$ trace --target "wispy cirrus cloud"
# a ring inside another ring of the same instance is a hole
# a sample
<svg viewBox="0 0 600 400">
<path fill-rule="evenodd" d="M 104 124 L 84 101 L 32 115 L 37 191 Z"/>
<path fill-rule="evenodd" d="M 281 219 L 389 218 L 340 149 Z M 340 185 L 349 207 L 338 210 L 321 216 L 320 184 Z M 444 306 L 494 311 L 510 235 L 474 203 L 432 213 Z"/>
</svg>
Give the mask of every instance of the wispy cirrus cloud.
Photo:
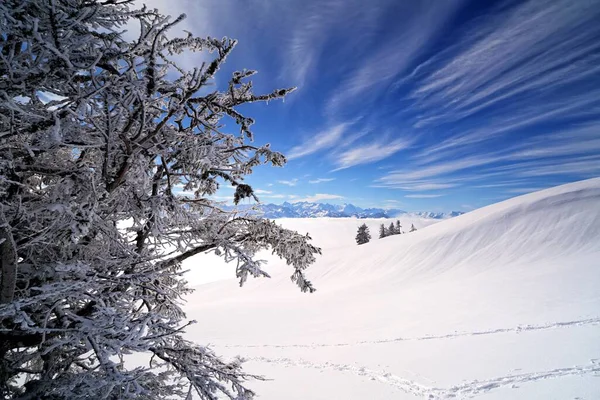
<svg viewBox="0 0 600 400">
<path fill-rule="evenodd" d="M 416 106 L 424 111 L 422 118 L 429 118 L 435 115 L 438 121 L 464 118 L 482 110 L 525 94 L 548 93 L 600 72 L 597 51 L 600 45 L 596 40 L 600 31 L 600 25 L 591 21 L 597 21 L 600 16 L 599 7 L 593 2 L 574 2 L 567 0 L 529 0 L 516 6 L 496 9 L 491 14 L 477 20 L 467 29 L 456 43 L 426 62 L 419 75 L 418 83 L 412 94 Z"/>
<path fill-rule="evenodd" d="M 522 150 L 498 151 L 494 143 L 502 136 L 513 137 L 524 130 L 558 119 L 597 114 L 596 106 L 600 104 L 600 90 L 577 91 L 548 99 L 547 94 L 562 90 L 600 73 L 597 36 L 600 28 L 590 25 L 599 15 L 599 7 L 563 0 L 531 0 L 520 3 L 508 3 L 492 8 L 484 15 L 475 19 L 457 34 L 454 43 L 423 62 L 409 73 L 424 48 L 439 35 L 446 23 L 463 2 L 447 2 L 442 6 L 430 7 L 426 4 L 410 5 L 404 10 L 413 17 L 393 35 L 389 35 L 376 47 L 360 50 L 363 54 L 359 63 L 352 63 L 340 85 L 332 91 L 325 107 L 331 116 L 350 105 L 359 104 L 368 107 L 370 101 L 380 97 L 395 83 L 412 88 L 407 98 L 410 109 L 416 112 L 413 122 L 417 130 L 428 127 L 439 129 L 457 121 L 470 121 L 466 129 L 459 125 L 447 130 L 452 133 L 436 143 L 422 143 L 414 147 L 422 149 L 401 169 L 394 169 L 377 181 L 376 185 L 402 188 L 436 190 L 455 187 L 474 181 L 473 175 L 499 163 L 511 163 L 538 158 L 576 155 L 577 149 L 586 153 L 596 151 L 597 145 L 592 139 L 578 143 L 562 143 L 554 139 L 551 145 L 544 144 L 531 147 L 524 140 Z M 397 139 L 390 144 L 374 141 L 333 152 L 334 171 L 372 163 L 388 157 L 407 146 Z M 338 125 L 317 135 L 316 140 L 291 149 L 291 159 L 312 154 L 323 149 L 334 148 L 343 136 Z M 325 18 L 317 17 L 309 30 L 323 32 L 330 28 L 324 27 Z M 380 7 L 387 10 L 394 8 L 389 2 Z M 476 121 L 471 119 L 480 114 L 487 116 Z M 545 142 L 543 133 L 537 135 Z M 543 97 L 544 101 L 531 101 Z"/>
<path fill-rule="evenodd" d="M 536 102 L 523 105 L 507 113 L 489 117 L 484 123 L 478 123 L 477 127 L 468 129 L 464 132 L 451 135 L 450 137 L 439 142 L 428 146 L 419 151 L 414 157 L 421 162 L 426 162 L 450 156 L 455 156 L 456 152 L 476 146 L 482 146 L 485 150 L 486 143 L 493 142 L 503 136 L 514 136 L 520 134 L 526 139 L 529 135 L 523 134 L 526 130 L 538 124 L 560 119 L 589 115 L 599 115 L 599 110 L 594 111 L 591 107 L 595 104 L 600 105 L 600 90 L 590 90 L 585 95 L 572 98 L 546 101 L 540 105 Z M 596 122 L 589 129 L 597 129 L 598 123 Z"/>
<path fill-rule="evenodd" d="M 378 205 L 378 207 L 382 207 L 388 209 L 397 208 L 403 206 L 403 204 L 401 201 L 394 199 L 386 199 L 388 200 L 383 200 L 383 201 L 382 205 Z"/>
<path fill-rule="evenodd" d="M 298 191 L 305 184 L 327 183 L 320 168 L 338 171 L 353 167 L 362 182 L 373 175 L 372 187 L 403 190 L 412 199 L 444 197 L 445 202 L 464 188 L 506 196 L 525 190 L 600 175 L 600 0 L 502 0 L 493 3 L 463 0 L 404 2 L 381 0 L 368 3 L 361 0 L 291 0 L 284 2 L 263 1 L 234 5 L 216 0 L 198 2 L 183 0 L 172 6 L 173 14 L 185 11 L 191 16 L 181 28 L 216 37 L 227 35 L 240 38 L 240 44 L 223 69 L 246 67 L 260 70 L 255 88 L 298 85 L 302 87 L 291 100 L 275 110 L 284 112 L 282 123 L 272 122 L 274 132 L 290 129 L 290 135 L 273 134 L 266 138 L 275 148 L 286 149 L 292 176 L 300 177 L 279 182 Z M 288 199 L 287 195 L 264 192 L 263 197 Z M 151 5 L 164 6 L 163 0 L 149 0 Z"/>
<path fill-rule="evenodd" d="M 398 8 L 388 5 L 386 12 L 402 12 L 412 17 L 401 24 L 397 25 L 395 31 L 383 38 L 383 44 L 378 46 L 371 46 L 374 50 L 364 55 L 363 60 L 347 77 L 333 93 L 327 102 L 326 109 L 329 115 L 337 115 L 347 104 L 356 104 L 356 99 L 360 98 L 361 107 L 375 98 L 414 62 L 416 58 L 424 48 L 426 43 L 434 39 L 463 2 L 456 1 L 433 2 L 425 1 L 395 4 Z"/>
<path fill-rule="evenodd" d="M 331 41 L 352 36 L 353 32 L 361 31 L 361 35 L 356 35 L 352 42 L 336 40 L 336 48 L 347 56 L 349 55 L 355 60 L 358 56 L 356 50 L 356 46 L 366 46 L 377 26 L 378 19 L 393 0 L 381 0 L 366 7 L 362 0 L 320 0 L 316 2 L 292 1 L 285 2 L 286 6 L 278 13 L 280 18 L 286 19 L 288 33 L 284 33 L 284 55 L 281 76 L 302 88 L 310 83 L 318 74 L 318 67 L 323 64 L 322 56 L 324 50 Z"/>
<path fill-rule="evenodd" d="M 292 187 L 297 185 L 298 183 L 298 179 L 296 178 L 289 180 L 278 180 L 277 182 L 280 184 Z"/>
<path fill-rule="evenodd" d="M 516 3 L 506 2 L 475 19 L 453 40 L 453 44 L 423 62 L 410 73 L 397 80 L 398 87 L 410 90 L 406 100 L 415 131 L 435 132 L 438 139 L 420 142 L 415 145 L 416 150 L 402 167 L 393 169 L 375 181 L 375 185 L 406 190 L 437 190 L 468 186 L 483 189 L 506 188 L 518 193 L 525 188 L 539 188 L 539 177 L 557 182 L 570 179 L 583 179 L 600 173 L 600 168 L 596 165 L 600 151 L 600 88 L 597 84 L 600 78 L 600 23 L 600 1 L 574 2 L 564 0 L 531 0 Z"/>
<path fill-rule="evenodd" d="M 534 192 L 545 189 L 547 187 L 529 187 L 525 188 L 516 188 L 505 191 L 508 193 L 521 194 L 525 194 L 529 193 Z"/>
<path fill-rule="evenodd" d="M 552 160 L 540 163 L 530 164 L 513 165 L 513 174 L 523 177 L 531 177 L 571 175 L 583 176 L 589 178 L 600 175 L 600 155 L 579 160 L 565 161 L 558 163 L 554 160 Z M 514 172 L 515 169 L 519 169 L 519 171 Z"/>
<path fill-rule="evenodd" d="M 287 153 L 287 158 L 291 160 L 306 156 L 334 146 L 339 143 L 350 124 L 351 123 L 339 123 L 325 130 L 310 136 L 301 144 L 294 147 Z"/>
<path fill-rule="evenodd" d="M 378 141 L 361 145 L 357 145 L 337 153 L 334 157 L 334 163 L 336 167 L 334 171 L 340 170 L 363 164 L 367 164 L 382 160 L 410 146 L 412 142 L 410 140 L 402 139 L 397 139 L 388 143 L 388 142 L 380 140 Z"/>
<path fill-rule="evenodd" d="M 329 194 L 317 193 L 317 194 L 310 196 L 307 197 L 294 199 L 293 202 L 317 202 L 325 200 L 337 200 L 342 199 L 345 197 L 344 196 L 333 194 Z"/>
<path fill-rule="evenodd" d="M 477 188 L 512 187 L 516 189 L 528 183 L 528 178 L 553 175 L 557 176 L 575 174 L 591 177 L 596 173 L 600 173 L 600 140 L 598 136 L 600 128 L 593 120 L 589 123 L 547 133 L 500 150 L 492 150 L 475 155 L 463 157 L 450 156 L 440 160 L 421 160 L 402 169 L 392 170 L 377 180 L 376 184 L 386 187 L 413 190 L 417 188 L 424 190 L 437 190 L 469 184 Z M 490 179 L 502 180 L 498 183 L 483 183 Z"/>
<path fill-rule="evenodd" d="M 318 179 L 310 180 L 309 179 L 309 184 L 317 184 L 321 183 L 330 182 L 336 179 L 334 178 L 316 178 Z"/>
<path fill-rule="evenodd" d="M 444 194 L 409 194 L 404 196 L 404 197 L 409 198 L 421 199 L 436 198 L 444 196 Z"/>
<path fill-rule="evenodd" d="M 459 183 L 452 181 L 444 181 L 446 182 L 432 180 L 420 181 L 406 181 L 402 179 L 398 179 L 395 177 L 390 177 L 384 176 L 376 181 L 371 187 L 378 188 L 384 188 L 399 189 L 407 191 L 427 191 L 447 189 L 453 188 L 459 186 Z"/>
</svg>

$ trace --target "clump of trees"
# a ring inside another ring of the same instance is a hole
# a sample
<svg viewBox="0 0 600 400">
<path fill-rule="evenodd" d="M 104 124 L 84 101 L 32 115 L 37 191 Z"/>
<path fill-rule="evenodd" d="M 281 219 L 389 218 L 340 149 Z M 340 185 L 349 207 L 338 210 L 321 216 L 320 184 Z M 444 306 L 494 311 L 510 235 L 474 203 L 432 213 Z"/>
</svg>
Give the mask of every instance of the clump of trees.
<svg viewBox="0 0 600 400">
<path fill-rule="evenodd" d="M 379 233 L 379 237 L 380 239 L 388 236 L 400 234 L 404 233 L 406 233 L 402 231 L 402 227 L 400 221 L 398 220 L 394 223 L 390 223 L 389 227 L 386 228 L 385 224 L 381 224 L 380 226 Z M 417 230 L 417 228 L 413 225 L 415 224 L 411 224 L 411 228 L 410 228 L 409 232 L 413 232 Z"/>
<path fill-rule="evenodd" d="M 379 234 L 379 238 L 382 238 L 393 235 L 402 234 L 402 228 L 401 224 L 399 220 L 398 219 L 395 223 L 393 222 L 390 223 L 389 227 L 386 228 L 384 224 L 381 224 L 380 227 Z"/>
<path fill-rule="evenodd" d="M 294 89 L 279 89 L 267 94 L 254 94 L 249 79 L 256 71 L 235 71 L 223 91 L 215 89 L 213 78 L 235 46 L 236 40 L 169 36 L 169 32 L 184 16 L 173 20 L 152 9 L 135 9 L 131 0 L 5 0 L 0 3 L 0 229 L 0 399 L 157 399 L 161 398 L 250 399 L 254 393 L 243 385 L 251 377 L 241 369 L 241 360 L 224 361 L 211 350 L 184 339 L 185 316 L 181 308 L 182 297 L 190 291 L 180 269 L 182 261 L 209 250 L 237 264 L 236 274 L 242 285 L 248 277 L 268 277 L 254 254 L 267 247 L 286 260 L 292 271 L 291 279 L 306 293 L 316 290 L 303 273 L 321 251 L 309 243 L 310 238 L 254 216 L 230 213 L 210 198 L 223 182 L 235 186 L 234 202 L 257 196 L 243 178 L 263 163 L 281 167 L 287 159 L 268 145 L 253 144 L 252 119 L 238 111 L 239 105 L 281 99 Z M 212 60 L 189 70 L 175 62 L 177 54 L 200 51 L 212 53 Z M 125 354 L 147 354 L 150 362 L 136 367 L 123 362 Z M 120 33 L 134 22 L 141 28 L 137 39 L 128 40 Z M 240 129 L 235 132 L 223 132 L 225 119 Z M 176 195 L 179 189 L 196 193 L 193 198 Z"/>
<path fill-rule="evenodd" d="M 363 223 L 360 227 L 359 225 L 358 231 L 356 237 L 356 241 L 358 245 L 364 244 L 369 242 L 371 238 L 371 237 L 368 226 L 367 225 Z"/>
</svg>

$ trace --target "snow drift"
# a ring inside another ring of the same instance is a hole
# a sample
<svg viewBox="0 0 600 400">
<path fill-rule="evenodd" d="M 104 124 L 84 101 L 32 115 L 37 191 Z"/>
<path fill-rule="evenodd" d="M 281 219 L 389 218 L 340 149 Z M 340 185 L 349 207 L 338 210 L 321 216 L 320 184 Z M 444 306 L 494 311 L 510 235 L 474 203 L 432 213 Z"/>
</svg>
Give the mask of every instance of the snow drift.
<svg viewBox="0 0 600 400">
<path fill-rule="evenodd" d="M 312 295 L 298 293 L 287 277 L 289 270 L 272 259 L 272 280 L 254 280 L 241 290 L 233 279 L 201 286 L 188 300 L 188 316 L 202 322 L 189 329 L 189 336 L 201 343 L 211 342 L 217 351 L 231 356 L 239 354 L 250 358 L 247 369 L 275 380 L 253 384 L 264 398 L 349 398 L 518 398 L 598 398 L 600 392 L 600 266 L 600 177 L 525 195 L 428 226 L 413 233 L 376 239 L 379 220 L 368 221 L 374 240 L 358 247 L 329 220 L 283 220 L 285 227 L 315 230 L 315 238 L 324 237 L 323 255 L 308 273 L 319 291 Z M 309 380 L 311 385 L 297 385 L 291 394 L 288 388 L 302 380 Z M 358 221 L 343 220 L 349 227 L 358 226 Z"/>
</svg>

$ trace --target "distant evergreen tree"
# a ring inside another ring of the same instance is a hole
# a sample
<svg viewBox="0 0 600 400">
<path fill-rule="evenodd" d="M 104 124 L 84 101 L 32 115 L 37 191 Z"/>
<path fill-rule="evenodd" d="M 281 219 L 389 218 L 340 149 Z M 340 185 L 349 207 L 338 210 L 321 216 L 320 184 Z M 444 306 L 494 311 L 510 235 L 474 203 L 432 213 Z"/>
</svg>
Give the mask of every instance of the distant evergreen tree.
<svg viewBox="0 0 600 400">
<path fill-rule="evenodd" d="M 397 220 L 396 223 L 396 234 L 400 234 L 402 233 L 401 229 L 402 227 L 399 220 Z"/>
<path fill-rule="evenodd" d="M 381 224 L 380 226 L 379 233 L 379 237 L 380 239 L 385 237 L 388 236 L 388 233 L 384 225 L 385 224 Z"/>
<path fill-rule="evenodd" d="M 414 225 L 415 224 L 411 224 L 410 232 L 413 232 L 417 230 Z"/>
<path fill-rule="evenodd" d="M 397 234 L 396 229 L 396 228 L 393 222 L 392 222 L 389 227 L 388 230 L 388 235 L 393 235 Z"/>
<path fill-rule="evenodd" d="M 358 245 L 364 244 L 369 242 L 371 238 L 371 236 L 369 232 L 369 229 L 366 224 L 362 224 L 358 229 L 358 231 L 356 237 L 356 241 Z"/>
</svg>

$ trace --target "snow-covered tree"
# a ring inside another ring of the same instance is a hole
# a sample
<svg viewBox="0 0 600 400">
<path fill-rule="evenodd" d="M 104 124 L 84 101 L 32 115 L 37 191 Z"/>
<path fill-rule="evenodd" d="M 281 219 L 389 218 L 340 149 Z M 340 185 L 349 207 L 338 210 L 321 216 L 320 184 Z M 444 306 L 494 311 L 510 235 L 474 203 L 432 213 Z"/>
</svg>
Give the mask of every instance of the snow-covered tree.
<svg viewBox="0 0 600 400">
<path fill-rule="evenodd" d="M 280 99 L 292 90 L 287 88 L 256 96 L 248 79 L 255 71 L 246 70 L 234 73 L 226 87 L 217 91 L 213 78 L 234 47 L 236 40 L 168 36 L 177 21 L 149 9 L 135 10 L 130 0 L 3 0 L 0 5 L 0 271 L 0 399 L 166 399 L 199 397 L 203 399 L 249 399 L 254 394 L 243 385 L 250 376 L 241 369 L 241 360 L 225 362 L 207 348 L 184 339 L 185 316 L 181 308 L 182 296 L 190 292 L 180 270 L 181 262 L 197 254 L 211 251 L 236 264 L 240 285 L 250 276 L 268 276 L 254 256 L 258 250 L 269 248 L 292 267 L 291 279 L 305 292 L 315 291 L 303 273 L 321 251 L 309 243 L 309 237 L 281 228 L 272 221 L 226 211 L 211 198 L 223 182 L 235 186 L 234 202 L 256 196 L 243 179 L 261 164 L 283 165 L 286 159 L 267 145 L 253 145 L 252 119 L 241 114 L 238 105 Z M 212 60 L 189 70 L 176 63 L 177 54 L 202 51 L 212 54 Z M 148 354 L 145 365 L 128 365 L 125 354 Z M 140 30 L 136 40 L 126 40 L 121 32 L 136 23 Z M 225 120 L 238 127 L 238 132 L 225 132 Z M 182 190 L 195 193 L 190 197 L 177 195 Z"/>
<path fill-rule="evenodd" d="M 379 238 L 383 238 L 387 236 L 388 236 L 387 231 L 387 230 L 384 225 L 385 224 L 381 224 L 380 226 L 379 233 Z"/>
<path fill-rule="evenodd" d="M 409 232 L 413 232 L 417 230 L 417 228 L 413 225 L 415 224 L 411 224 L 411 227 Z"/>
<path fill-rule="evenodd" d="M 392 222 L 391 222 L 389 227 L 388 228 L 388 235 L 393 235 L 397 234 L 396 228 L 394 223 Z"/>
<path fill-rule="evenodd" d="M 363 223 L 360 227 L 359 225 L 358 231 L 356 237 L 356 241 L 358 245 L 364 244 L 369 242 L 371 238 L 370 234 L 369 229 L 366 224 Z"/>
<path fill-rule="evenodd" d="M 399 220 L 397 220 L 396 223 L 395 227 L 396 233 L 397 234 L 401 234 L 402 232 L 401 227 L 402 229 L 402 227 Z"/>
</svg>

